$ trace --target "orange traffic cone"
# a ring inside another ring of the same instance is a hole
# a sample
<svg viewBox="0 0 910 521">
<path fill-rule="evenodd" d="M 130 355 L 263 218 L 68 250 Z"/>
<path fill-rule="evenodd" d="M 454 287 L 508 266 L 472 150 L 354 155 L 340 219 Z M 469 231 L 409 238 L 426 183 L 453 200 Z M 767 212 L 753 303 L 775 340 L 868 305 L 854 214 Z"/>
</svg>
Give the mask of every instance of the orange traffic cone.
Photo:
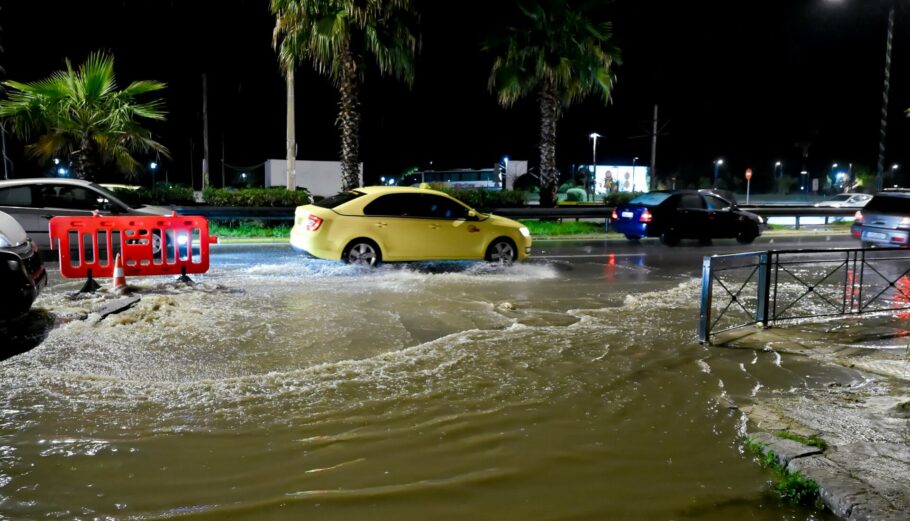
<svg viewBox="0 0 910 521">
<path fill-rule="evenodd" d="M 127 284 L 120 252 L 116 256 L 115 260 L 113 276 L 113 289 L 117 290 L 121 288 L 126 288 Z"/>
</svg>

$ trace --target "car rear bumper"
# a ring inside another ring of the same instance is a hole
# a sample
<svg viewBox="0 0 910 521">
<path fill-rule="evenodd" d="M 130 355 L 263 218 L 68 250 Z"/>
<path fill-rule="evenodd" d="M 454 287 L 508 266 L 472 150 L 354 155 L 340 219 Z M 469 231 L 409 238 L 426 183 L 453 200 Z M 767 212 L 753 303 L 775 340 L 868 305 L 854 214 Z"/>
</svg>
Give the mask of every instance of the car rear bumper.
<svg viewBox="0 0 910 521">
<path fill-rule="evenodd" d="M 906 246 L 910 245 L 910 230 L 883 228 L 854 224 L 851 228 L 851 232 L 854 237 L 863 241 L 880 245 L 897 246 Z"/>
<path fill-rule="evenodd" d="M 612 229 L 617 233 L 625 235 L 643 237 L 648 236 L 648 223 L 644 223 L 625 219 L 620 219 L 611 223 Z"/>
<path fill-rule="evenodd" d="M 315 233 L 304 230 L 302 226 L 295 226 L 291 229 L 290 240 L 290 245 L 294 250 L 316 258 L 327 260 L 340 260 L 342 253 L 339 248 L 329 245 L 323 244 L 327 241 L 322 240 L 320 236 Z"/>
</svg>

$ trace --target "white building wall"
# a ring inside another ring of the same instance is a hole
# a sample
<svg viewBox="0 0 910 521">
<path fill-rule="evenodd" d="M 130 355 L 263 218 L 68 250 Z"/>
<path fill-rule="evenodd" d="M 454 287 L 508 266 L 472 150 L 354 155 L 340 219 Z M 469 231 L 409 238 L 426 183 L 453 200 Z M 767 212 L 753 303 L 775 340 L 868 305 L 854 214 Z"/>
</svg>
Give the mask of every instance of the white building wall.
<svg viewBox="0 0 910 521">
<path fill-rule="evenodd" d="M 342 170 L 340 162 L 332 161 L 312 161 L 296 160 L 296 186 L 305 188 L 313 195 L 328 197 L 342 191 Z M 265 167 L 265 183 L 266 187 L 286 186 L 287 180 L 287 160 L 267 160 Z M 360 184 L 363 185 L 363 164 L 361 163 L 359 169 Z"/>
</svg>

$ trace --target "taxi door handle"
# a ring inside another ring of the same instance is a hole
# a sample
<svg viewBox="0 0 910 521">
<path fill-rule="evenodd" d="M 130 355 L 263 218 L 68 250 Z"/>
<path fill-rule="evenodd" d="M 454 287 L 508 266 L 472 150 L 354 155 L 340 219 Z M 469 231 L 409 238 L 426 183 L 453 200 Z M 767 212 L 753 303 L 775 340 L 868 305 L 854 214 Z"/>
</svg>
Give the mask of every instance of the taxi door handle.
<svg viewBox="0 0 910 521">
<path fill-rule="evenodd" d="M 375 225 L 379 228 L 384 228 L 388 226 L 388 224 L 384 222 L 379 222 Z"/>
<path fill-rule="evenodd" d="M 437 224 L 430 224 L 429 227 L 430 229 L 435 230 L 440 228 L 441 227 Z"/>
</svg>

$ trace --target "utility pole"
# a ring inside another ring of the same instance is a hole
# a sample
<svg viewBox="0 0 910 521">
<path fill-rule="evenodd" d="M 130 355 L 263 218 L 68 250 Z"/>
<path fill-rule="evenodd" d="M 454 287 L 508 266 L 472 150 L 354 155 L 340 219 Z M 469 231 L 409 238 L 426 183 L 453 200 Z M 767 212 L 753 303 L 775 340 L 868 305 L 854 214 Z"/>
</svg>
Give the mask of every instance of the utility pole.
<svg viewBox="0 0 910 521">
<path fill-rule="evenodd" d="M 295 85 L 293 64 L 288 66 L 286 73 L 287 89 L 287 127 L 286 144 L 287 182 L 286 187 L 288 191 L 295 191 L 297 186 L 296 181 L 296 155 L 297 149 L 295 131 Z"/>
<path fill-rule="evenodd" d="M 656 165 L 657 154 L 658 128 L 659 119 L 658 118 L 658 105 L 654 104 L 654 111 L 652 129 L 651 135 L 652 139 L 650 168 L 651 172 L 651 179 L 650 188 L 652 191 L 658 188 L 657 184 Z"/>
<path fill-rule="evenodd" d="M 221 187 L 225 189 L 225 142 L 224 133 L 222 129 L 221 136 L 221 152 L 222 150 L 221 159 L 221 181 L 222 179 Z"/>
<path fill-rule="evenodd" d="M 876 185 L 876 190 L 879 191 L 883 189 L 887 130 L 887 124 L 889 108 L 890 85 L 893 41 L 893 36 L 895 21 L 896 7 L 895 2 L 892 2 L 889 14 L 886 44 L 885 69 L 883 92 L 883 101 L 880 132 L 879 153 L 877 166 Z"/>
<path fill-rule="evenodd" d="M 202 189 L 203 191 L 210 185 L 209 167 L 210 163 L 209 146 L 209 123 L 208 119 L 207 86 L 207 74 L 202 74 L 203 90 L 203 148 L 203 152 L 204 156 L 203 160 L 202 177 Z"/>
</svg>

